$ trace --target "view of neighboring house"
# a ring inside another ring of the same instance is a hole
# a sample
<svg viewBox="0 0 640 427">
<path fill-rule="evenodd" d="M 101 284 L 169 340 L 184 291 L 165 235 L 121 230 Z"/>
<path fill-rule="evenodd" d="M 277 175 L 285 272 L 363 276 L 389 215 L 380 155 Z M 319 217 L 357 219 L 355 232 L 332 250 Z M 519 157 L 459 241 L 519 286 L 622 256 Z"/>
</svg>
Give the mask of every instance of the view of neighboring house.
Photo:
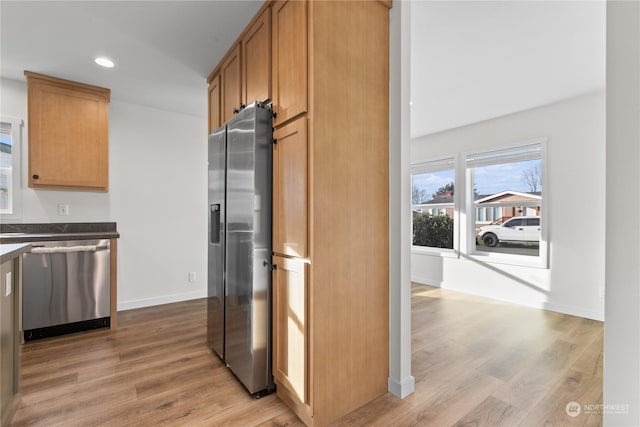
<svg viewBox="0 0 640 427">
<path fill-rule="evenodd" d="M 540 216 L 541 208 L 541 192 L 521 192 L 509 190 L 489 195 L 475 195 L 476 213 L 476 229 L 482 226 L 490 224 L 500 224 L 515 216 Z M 412 205 L 414 213 L 420 213 L 434 215 L 445 215 L 453 219 L 454 207 L 454 199 L 452 191 L 443 194 L 434 195 L 432 199 L 419 204 Z"/>
<path fill-rule="evenodd" d="M 496 194 L 476 196 L 475 201 L 477 206 L 476 211 L 476 227 L 489 224 L 500 224 L 515 216 L 540 216 L 541 192 L 527 192 L 525 193 L 508 190 Z"/>
<path fill-rule="evenodd" d="M 444 194 L 434 194 L 432 199 L 418 204 L 413 204 L 413 209 L 414 213 L 421 213 L 433 215 L 446 215 L 450 218 L 453 218 L 454 208 L 454 199 L 453 192 L 449 191 Z"/>
</svg>

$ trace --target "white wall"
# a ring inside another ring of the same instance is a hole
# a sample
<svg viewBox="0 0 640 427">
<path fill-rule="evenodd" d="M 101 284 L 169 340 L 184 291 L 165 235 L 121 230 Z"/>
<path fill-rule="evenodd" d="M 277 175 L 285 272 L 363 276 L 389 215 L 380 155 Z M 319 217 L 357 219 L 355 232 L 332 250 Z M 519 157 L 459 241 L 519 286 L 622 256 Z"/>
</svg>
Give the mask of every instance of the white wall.
<svg viewBox="0 0 640 427">
<path fill-rule="evenodd" d="M 549 237 L 549 269 L 477 262 L 466 259 L 442 258 L 413 252 L 411 256 L 412 280 L 494 298 L 600 320 L 604 320 L 604 299 L 600 296 L 604 286 L 605 192 L 605 95 L 601 92 L 527 111 L 412 140 L 411 154 L 412 162 L 419 162 L 463 151 L 527 140 L 536 137 L 548 137 L 546 171 L 548 183 L 544 199 Z"/>
<path fill-rule="evenodd" d="M 121 235 L 118 245 L 118 309 L 127 309 L 206 296 L 206 183 L 207 153 L 206 119 L 168 112 L 141 106 L 112 101 L 109 113 L 109 158 L 110 188 L 108 193 L 38 190 L 27 189 L 27 134 L 23 136 L 23 169 L 22 174 L 23 212 L 21 220 L 12 222 L 36 223 L 59 222 L 117 222 L 117 228 Z M 2 78 L 0 114 L 27 119 L 26 83 Z M 57 203 L 70 204 L 70 216 L 57 216 Z M 188 284 L 188 274 L 196 271 L 197 281 Z"/>
<path fill-rule="evenodd" d="M 607 158 L 606 189 L 607 193 L 606 228 L 606 309 L 604 343 L 604 376 L 603 403 L 610 406 L 604 409 L 604 426 L 640 426 L 640 224 L 637 220 L 640 201 L 640 2 L 607 1 Z"/>
</svg>

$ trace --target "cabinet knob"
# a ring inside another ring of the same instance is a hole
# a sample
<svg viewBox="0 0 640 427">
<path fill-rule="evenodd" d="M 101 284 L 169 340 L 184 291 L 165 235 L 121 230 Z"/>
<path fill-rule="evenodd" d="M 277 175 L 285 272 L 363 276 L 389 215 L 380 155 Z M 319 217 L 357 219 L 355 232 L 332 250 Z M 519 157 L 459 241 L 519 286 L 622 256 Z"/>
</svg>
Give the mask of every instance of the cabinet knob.
<svg viewBox="0 0 640 427">
<path fill-rule="evenodd" d="M 31 176 L 33 177 L 32 178 L 35 180 L 39 179 L 39 175 L 35 174 Z"/>
</svg>

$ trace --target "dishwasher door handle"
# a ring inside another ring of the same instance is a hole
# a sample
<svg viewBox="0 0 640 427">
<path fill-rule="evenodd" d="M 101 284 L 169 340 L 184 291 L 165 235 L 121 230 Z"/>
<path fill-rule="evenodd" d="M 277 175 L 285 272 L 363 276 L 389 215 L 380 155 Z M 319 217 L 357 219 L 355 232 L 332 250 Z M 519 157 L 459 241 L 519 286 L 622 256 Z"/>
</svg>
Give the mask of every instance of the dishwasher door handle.
<svg viewBox="0 0 640 427">
<path fill-rule="evenodd" d="M 89 252 L 95 252 L 99 250 L 106 250 L 110 248 L 107 246 L 85 245 L 83 246 L 73 246 L 63 247 L 65 246 L 54 247 L 36 246 L 31 249 L 31 253 L 36 254 L 45 254 L 66 253 Z"/>
</svg>

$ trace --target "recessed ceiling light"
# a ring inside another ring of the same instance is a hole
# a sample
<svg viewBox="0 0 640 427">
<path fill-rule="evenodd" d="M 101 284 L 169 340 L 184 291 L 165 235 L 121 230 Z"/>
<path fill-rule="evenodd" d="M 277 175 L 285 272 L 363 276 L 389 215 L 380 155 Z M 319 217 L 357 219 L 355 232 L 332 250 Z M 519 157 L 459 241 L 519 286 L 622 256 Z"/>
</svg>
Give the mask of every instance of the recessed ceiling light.
<svg viewBox="0 0 640 427">
<path fill-rule="evenodd" d="M 105 57 L 96 57 L 94 61 L 99 65 L 103 67 L 110 68 L 114 67 L 114 65 L 115 65 L 113 61 Z"/>
</svg>

